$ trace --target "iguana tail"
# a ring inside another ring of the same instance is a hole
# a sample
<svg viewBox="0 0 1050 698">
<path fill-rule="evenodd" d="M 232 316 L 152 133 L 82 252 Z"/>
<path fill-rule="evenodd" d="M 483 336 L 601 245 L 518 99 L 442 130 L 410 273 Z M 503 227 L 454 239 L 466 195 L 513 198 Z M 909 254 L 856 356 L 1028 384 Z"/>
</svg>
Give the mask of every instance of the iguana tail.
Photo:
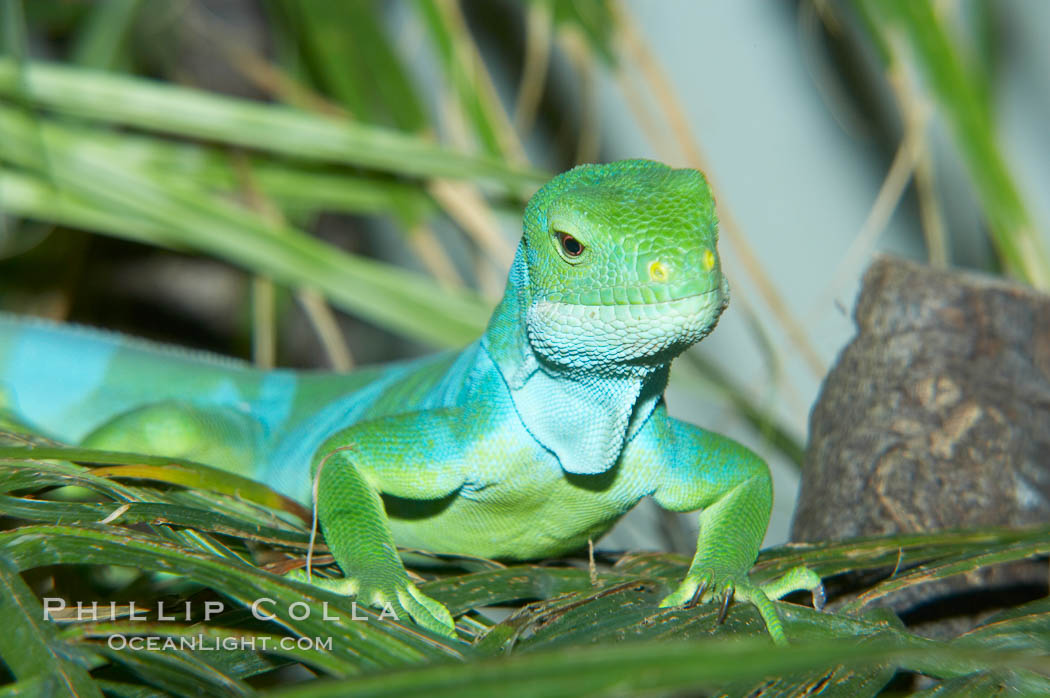
<svg viewBox="0 0 1050 698">
<path fill-rule="evenodd" d="M 269 382 L 295 379 L 281 372 L 265 374 L 245 363 L 201 352 L 176 349 L 85 327 L 65 325 L 0 313 L 0 407 L 18 414 L 20 419 L 50 436 L 76 444 L 101 425 L 138 407 L 170 401 L 182 401 L 199 405 L 226 406 L 246 405 L 256 400 Z"/>
</svg>

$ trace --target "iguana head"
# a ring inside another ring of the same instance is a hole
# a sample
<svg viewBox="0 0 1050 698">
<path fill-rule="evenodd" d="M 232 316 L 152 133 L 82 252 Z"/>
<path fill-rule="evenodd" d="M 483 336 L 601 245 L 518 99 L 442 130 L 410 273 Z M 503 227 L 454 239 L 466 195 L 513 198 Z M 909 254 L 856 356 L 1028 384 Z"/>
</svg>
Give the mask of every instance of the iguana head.
<svg viewBox="0 0 1050 698">
<path fill-rule="evenodd" d="M 532 349 L 551 362 L 570 366 L 664 363 L 712 331 L 729 298 L 717 251 L 717 218 L 713 199 L 703 174 L 694 169 L 676 169 L 647 160 L 627 160 L 604 165 L 583 165 L 554 178 L 534 195 L 526 208 L 522 249 L 527 278 L 525 322 Z"/>
</svg>

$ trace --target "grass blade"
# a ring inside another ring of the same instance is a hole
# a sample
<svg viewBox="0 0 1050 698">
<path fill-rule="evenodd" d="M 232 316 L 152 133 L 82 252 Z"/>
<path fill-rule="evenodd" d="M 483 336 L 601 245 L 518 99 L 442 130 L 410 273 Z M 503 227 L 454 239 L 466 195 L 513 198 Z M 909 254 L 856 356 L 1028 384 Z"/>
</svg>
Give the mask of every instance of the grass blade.
<svg viewBox="0 0 1050 698">
<path fill-rule="evenodd" d="M 894 0 L 889 2 L 862 0 L 861 7 L 867 18 L 866 27 L 881 34 L 879 44 L 891 59 L 900 59 L 900 48 L 905 45 L 910 49 L 910 58 L 925 77 L 929 88 L 941 106 L 941 113 L 949 125 L 956 148 L 966 165 L 980 200 L 993 242 L 1004 265 L 1010 272 L 1042 290 L 1050 289 L 1050 257 L 1023 201 L 997 139 L 980 75 L 967 70 L 959 49 L 948 33 L 946 21 L 935 12 L 934 3 L 926 1 Z"/>
<path fill-rule="evenodd" d="M 136 176 L 113 162 L 105 148 L 86 144 L 57 125 L 43 121 L 38 126 L 58 188 L 74 196 L 56 209 L 68 215 L 86 207 L 106 213 L 84 222 L 104 223 L 119 212 L 130 219 L 105 232 L 164 246 L 187 248 L 210 254 L 294 287 L 317 288 L 338 305 L 378 324 L 417 339 L 442 346 L 459 346 L 479 336 L 489 309 L 474 293 L 443 288 L 417 273 L 343 252 L 298 230 L 204 192 L 191 182 L 157 175 L 150 177 Z M 0 157 L 32 169 L 43 164 L 27 139 L 35 128 L 23 115 L 0 109 Z M 23 187 L 12 192 L 1 190 L 5 198 L 20 194 L 23 203 L 36 203 L 38 212 L 48 220 L 49 200 L 40 196 L 49 190 L 38 185 L 32 193 Z M 145 221 L 145 226 L 134 225 L 134 221 Z"/>
<path fill-rule="evenodd" d="M 954 656 L 989 666 L 1045 670 L 1050 664 L 1046 657 L 1022 654 L 975 651 L 960 652 L 942 647 L 902 648 L 884 644 L 816 643 L 777 650 L 769 648 L 768 641 L 720 641 L 661 643 L 627 643 L 594 647 L 575 647 L 556 651 L 485 660 L 469 665 L 431 667 L 291 688 L 272 695 L 298 698 L 412 696 L 463 698 L 498 695 L 504 698 L 532 698 L 592 695 L 635 695 L 640 693 L 711 689 L 725 682 L 765 676 L 789 675 L 843 665 L 857 669 L 891 663 L 930 662 Z"/>
<path fill-rule="evenodd" d="M 0 555 L 0 617 L 4 617 L 5 629 L 0 635 L 0 657 L 17 679 L 28 680 L 39 675 L 50 677 L 47 694 L 102 698 L 102 693 L 85 669 L 63 656 L 54 626 L 44 620 L 43 608 L 32 591 L 21 578 L 17 567 L 4 557 Z"/>
<path fill-rule="evenodd" d="M 404 175 L 486 179 L 511 187 L 531 187 L 542 183 L 548 175 L 508 164 L 496 158 L 469 155 L 437 145 L 419 137 L 389 129 L 312 114 L 287 107 L 236 99 L 178 86 L 78 68 L 37 62 L 27 64 L 24 71 L 25 98 L 35 105 L 67 115 L 187 137 L 215 141 L 303 159 L 365 167 Z M 13 98 L 20 92 L 18 67 L 11 59 L 0 59 L 0 97 Z"/>
</svg>

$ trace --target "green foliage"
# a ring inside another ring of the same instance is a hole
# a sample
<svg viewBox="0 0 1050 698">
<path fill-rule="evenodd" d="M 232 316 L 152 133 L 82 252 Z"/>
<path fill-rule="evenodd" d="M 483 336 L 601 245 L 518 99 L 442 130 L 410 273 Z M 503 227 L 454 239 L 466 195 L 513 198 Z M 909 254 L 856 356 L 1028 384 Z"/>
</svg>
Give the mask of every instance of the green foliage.
<svg viewBox="0 0 1050 698">
<path fill-rule="evenodd" d="M 1010 273 L 1045 291 L 1050 288 L 1050 257 L 1022 199 L 996 136 L 986 77 L 966 64 L 960 40 L 951 34 L 949 13 L 938 11 L 932 2 L 904 0 L 857 0 L 856 4 L 866 20 L 865 26 L 880 47 L 888 70 L 904 70 L 906 65 L 920 72 L 929 93 L 951 129 L 958 154 L 967 167 L 988 221 L 989 231 L 1003 265 Z"/>
<path fill-rule="evenodd" d="M 819 685 L 826 695 L 874 695 L 898 672 L 914 672 L 936 679 L 945 690 L 995 683 L 1028 693 L 1050 690 L 1046 637 L 1050 637 L 1050 606 L 1045 599 L 995 616 L 960 638 L 939 643 L 916 635 L 872 604 L 891 591 L 1050 551 L 1050 527 L 914 535 L 775 549 L 764 552 L 753 574 L 761 582 L 803 562 L 826 577 L 865 571 L 874 581 L 839 594 L 836 612 L 821 613 L 799 605 L 778 603 L 792 647 L 773 647 L 755 610 L 749 604 L 734 604 L 722 626 L 715 605 L 659 610 L 657 603 L 683 575 L 689 559 L 671 554 L 623 555 L 600 559 L 592 569 L 583 559 L 562 564 L 505 566 L 487 560 L 406 554 L 426 580 L 420 587 L 457 615 L 460 641 L 452 641 L 350 604 L 346 598 L 275 575 L 304 563 L 309 540 L 309 514 L 256 484 L 250 491 L 235 479 L 210 477 L 211 469 L 193 463 L 70 448 L 5 431 L 0 449 L 0 514 L 18 521 L 20 527 L 0 533 L 0 608 L 10 631 L 0 635 L 0 654 L 19 687 L 45 682 L 53 692 L 87 695 L 146 686 L 171 694 L 249 694 L 275 685 L 291 665 L 344 682 L 308 683 L 287 690 L 287 695 L 498 695 L 549 696 L 667 693 L 692 687 L 743 696 L 757 687 L 788 696 Z M 41 597 L 100 602 L 98 618 L 58 614 L 59 623 L 45 622 Z M 128 637 L 173 638 L 169 648 L 137 652 L 122 645 Z M 264 597 L 276 618 L 263 622 L 248 612 L 253 601 Z M 176 644 L 182 637 L 225 649 L 193 652 Z M 320 638 L 312 647 L 279 644 L 281 638 Z M 204 620 L 204 603 L 222 601 L 223 612 Z M 316 546 L 315 563 L 332 564 L 323 545 Z M 163 602 L 172 621 L 158 618 L 158 602 Z M 132 601 L 143 618 L 130 618 Z"/>
</svg>

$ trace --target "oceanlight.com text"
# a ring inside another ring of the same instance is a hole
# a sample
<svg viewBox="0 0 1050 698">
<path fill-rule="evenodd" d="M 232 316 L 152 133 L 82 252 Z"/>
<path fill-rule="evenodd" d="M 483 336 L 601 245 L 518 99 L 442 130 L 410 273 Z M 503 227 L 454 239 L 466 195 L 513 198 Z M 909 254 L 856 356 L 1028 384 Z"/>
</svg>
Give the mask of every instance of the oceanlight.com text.
<svg viewBox="0 0 1050 698">
<path fill-rule="evenodd" d="M 123 634 L 112 634 L 107 639 L 109 649 L 117 651 L 147 651 L 180 650 L 198 651 L 229 650 L 255 651 L 332 650 L 332 638 L 310 637 L 239 636 L 211 637 L 201 634 L 193 636 L 130 636 Z"/>
</svg>

